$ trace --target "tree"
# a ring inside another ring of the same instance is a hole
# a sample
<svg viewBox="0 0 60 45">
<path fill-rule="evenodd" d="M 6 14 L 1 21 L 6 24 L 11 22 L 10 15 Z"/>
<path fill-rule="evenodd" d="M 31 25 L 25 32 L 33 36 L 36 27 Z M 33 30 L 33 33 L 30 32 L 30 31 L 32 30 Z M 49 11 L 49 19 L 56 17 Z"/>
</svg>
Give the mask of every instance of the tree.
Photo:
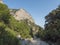
<svg viewBox="0 0 60 45">
<path fill-rule="evenodd" d="M 10 13 L 8 7 L 4 4 L 0 4 L 0 21 L 1 21 L 7 24 L 9 23 L 10 15 Z"/>
<path fill-rule="evenodd" d="M 60 7 L 57 8 L 51 12 L 45 17 L 46 21 L 45 26 L 46 35 L 45 36 L 45 40 L 47 41 L 54 42 L 52 43 L 60 42 L 59 39 L 60 41 Z"/>
<path fill-rule="evenodd" d="M 9 26 L 8 28 L 9 22 L 11 18 L 10 12 L 8 8 L 5 4 L 0 4 L 0 45 L 17 45 L 19 43 L 17 42 L 18 40 L 16 37 L 16 33 L 18 32 L 13 31 Z"/>
</svg>

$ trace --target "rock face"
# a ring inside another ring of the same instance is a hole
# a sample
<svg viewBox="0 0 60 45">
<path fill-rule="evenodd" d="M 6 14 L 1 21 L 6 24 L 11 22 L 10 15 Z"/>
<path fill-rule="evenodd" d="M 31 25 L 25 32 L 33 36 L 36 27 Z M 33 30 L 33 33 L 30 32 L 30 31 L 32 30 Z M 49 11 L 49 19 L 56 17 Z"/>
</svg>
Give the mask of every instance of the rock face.
<svg viewBox="0 0 60 45">
<path fill-rule="evenodd" d="M 15 19 L 19 21 L 22 20 L 28 20 L 26 21 L 30 22 L 34 23 L 34 21 L 30 14 L 25 10 L 23 9 L 10 9 L 10 14 L 12 14 L 15 18 Z M 0 0 L 0 3 L 4 4 L 3 1 L 4 0 Z"/>
<path fill-rule="evenodd" d="M 18 9 L 16 10 L 12 11 L 14 10 L 10 10 L 12 15 L 14 15 L 15 19 L 19 21 L 20 20 L 27 20 L 33 23 L 34 23 L 34 21 L 30 14 L 25 10 L 23 9 Z"/>
<path fill-rule="evenodd" d="M 4 3 L 2 2 L 4 1 L 0 0 L 0 3 Z"/>
</svg>

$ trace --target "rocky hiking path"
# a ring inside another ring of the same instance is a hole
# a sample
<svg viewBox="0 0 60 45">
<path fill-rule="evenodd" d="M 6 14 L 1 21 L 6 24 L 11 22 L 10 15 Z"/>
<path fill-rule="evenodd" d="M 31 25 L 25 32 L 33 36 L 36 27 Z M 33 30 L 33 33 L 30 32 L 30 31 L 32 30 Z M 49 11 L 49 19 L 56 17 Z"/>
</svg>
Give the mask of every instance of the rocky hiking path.
<svg viewBox="0 0 60 45">
<path fill-rule="evenodd" d="M 20 44 L 25 45 L 49 45 L 49 44 L 43 41 L 42 42 L 39 38 L 37 39 L 29 39 L 21 40 L 22 43 Z"/>
</svg>

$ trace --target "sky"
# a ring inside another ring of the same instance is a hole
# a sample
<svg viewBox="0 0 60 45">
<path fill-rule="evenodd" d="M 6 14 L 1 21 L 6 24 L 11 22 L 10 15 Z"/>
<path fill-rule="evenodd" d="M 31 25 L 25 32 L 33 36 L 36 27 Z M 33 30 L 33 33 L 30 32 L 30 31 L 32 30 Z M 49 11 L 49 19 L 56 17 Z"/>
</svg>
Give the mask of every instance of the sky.
<svg viewBox="0 0 60 45">
<path fill-rule="evenodd" d="M 34 20 L 37 25 L 39 25 L 44 28 L 45 20 L 45 16 L 49 14 L 49 12 L 50 12 L 58 7 L 59 4 L 60 6 L 60 0 L 3 0 L 5 4 L 7 4 L 9 8 L 15 9 L 19 9 L 22 8 L 26 10 L 26 11 L 30 13 Z"/>
</svg>

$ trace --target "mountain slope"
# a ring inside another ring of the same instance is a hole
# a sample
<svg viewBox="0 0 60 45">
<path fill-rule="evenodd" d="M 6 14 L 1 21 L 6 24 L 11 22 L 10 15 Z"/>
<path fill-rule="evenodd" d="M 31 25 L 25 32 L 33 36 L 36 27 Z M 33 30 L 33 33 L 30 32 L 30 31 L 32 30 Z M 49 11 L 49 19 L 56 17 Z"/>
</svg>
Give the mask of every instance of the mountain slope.
<svg viewBox="0 0 60 45">
<path fill-rule="evenodd" d="M 33 23 L 34 23 L 34 20 L 29 13 L 25 10 L 21 8 L 22 9 L 12 9 L 10 10 L 12 15 L 14 15 L 15 19 L 19 21 L 22 20 L 27 20 Z"/>
</svg>

